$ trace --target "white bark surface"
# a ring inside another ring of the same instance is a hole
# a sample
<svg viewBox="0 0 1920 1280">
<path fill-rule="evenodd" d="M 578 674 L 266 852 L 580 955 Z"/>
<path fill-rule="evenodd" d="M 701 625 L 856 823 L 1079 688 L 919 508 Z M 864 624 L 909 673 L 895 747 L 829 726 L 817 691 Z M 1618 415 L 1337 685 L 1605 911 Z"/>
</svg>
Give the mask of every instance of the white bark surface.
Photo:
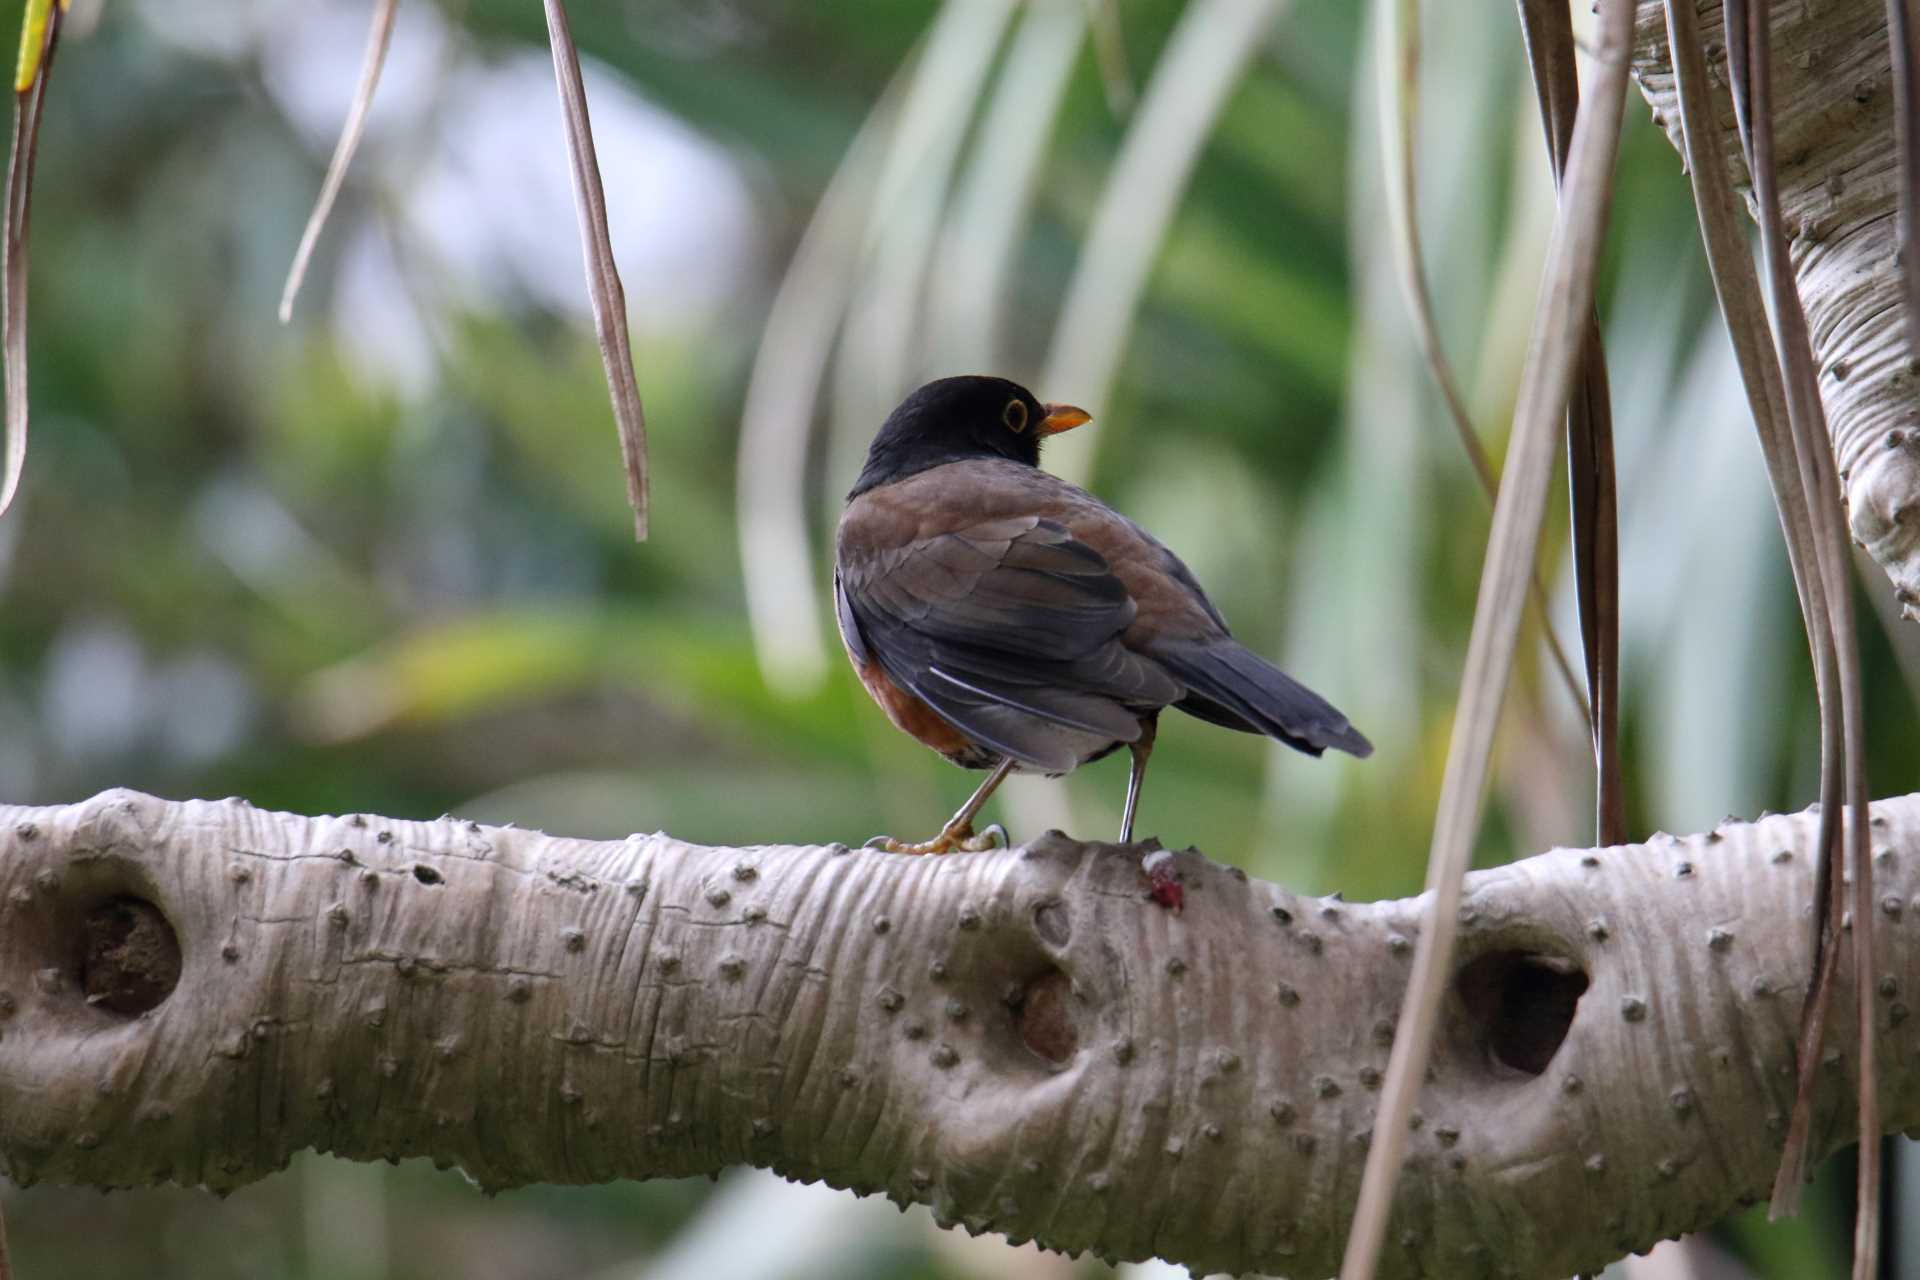
<svg viewBox="0 0 1920 1280">
<path fill-rule="evenodd" d="M 491 1188 L 687 1174 L 743 1163 L 932 1206 L 942 1220 L 1118 1258 L 1166 1257 L 1203 1269 L 1318 1277 L 1337 1268 L 1421 904 L 1303 899 L 1188 851 L 1175 855 L 1186 903 L 1178 914 L 1149 900 L 1137 853 L 1050 835 L 1023 849 L 927 859 L 829 847 L 706 848 L 658 835 L 602 844 L 466 823 L 271 814 L 236 801 L 174 803 L 120 790 L 65 808 L 0 808 L 0 1173 L 111 1188 L 166 1180 L 228 1189 L 271 1173 L 306 1146 L 361 1159 L 425 1155 Z M 1558 850 L 1470 878 L 1459 968 L 1400 1191 L 1384 1275 L 1562 1277 L 1711 1221 L 1765 1190 L 1792 1095 L 1792 1039 L 1808 963 L 1811 818 L 1801 813 L 1599 852 Z M 1920 898 L 1920 795 L 1876 805 L 1883 1114 L 1895 1129 L 1920 1123 L 1912 1001 Z M 1852 1140 L 1851 1072 L 1837 1048 L 1818 1109 L 1817 1150 Z"/>
<path fill-rule="evenodd" d="M 1920 619 L 1920 370 L 1909 351 L 1902 313 L 1897 216 L 1898 172 L 1886 0 L 1775 0 L 1773 73 L 1782 215 L 1820 372 L 1820 388 L 1854 537 L 1887 572 L 1906 616 Z M 1661 0 L 1642 0 L 1638 14 L 1634 77 L 1677 150 L 1681 147 L 1679 115 Z M 1730 177 L 1742 192 L 1751 188 L 1738 140 L 1727 79 L 1723 14 L 1718 0 L 1699 4 L 1699 24 Z M 1697 235 L 1691 223 L 1673 234 Z"/>
</svg>

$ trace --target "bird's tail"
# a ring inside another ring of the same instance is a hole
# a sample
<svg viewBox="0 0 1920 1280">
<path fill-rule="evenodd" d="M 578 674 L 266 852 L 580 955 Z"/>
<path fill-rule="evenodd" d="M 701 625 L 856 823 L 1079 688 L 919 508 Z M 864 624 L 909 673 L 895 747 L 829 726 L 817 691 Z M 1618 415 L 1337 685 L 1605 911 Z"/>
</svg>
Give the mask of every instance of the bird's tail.
<svg viewBox="0 0 1920 1280">
<path fill-rule="evenodd" d="M 1157 647 L 1152 655 L 1188 687 L 1188 695 L 1175 706 L 1198 717 L 1229 728 L 1271 736 L 1314 756 L 1331 747 L 1363 758 L 1372 752 L 1372 744 L 1331 704 L 1253 652 L 1230 639 Z"/>
</svg>

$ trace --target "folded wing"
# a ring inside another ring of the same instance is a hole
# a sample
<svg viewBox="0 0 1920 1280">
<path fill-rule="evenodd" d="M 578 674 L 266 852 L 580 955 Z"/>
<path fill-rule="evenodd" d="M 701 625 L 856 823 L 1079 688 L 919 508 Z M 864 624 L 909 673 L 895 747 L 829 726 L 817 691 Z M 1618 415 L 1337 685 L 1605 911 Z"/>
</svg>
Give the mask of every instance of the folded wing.
<svg viewBox="0 0 1920 1280">
<path fill-rule="evenodd" d="M 894 684 L 909 690 L 968 737 L 1033 767 L 1059 773 L 1079 765 L 1090 734 L 1114 743 L 1138 740 L 1140 718 L 1184 697 L 1187 691 L 1156 660 L 1128 649 L 1119 638 L 1135 618 L 1136 605 L 1103 556 L 1051 519 L 1023 516 L 984 521 L 889 548 L 841 548 L 835 603 L 841 631 L 857 662 L 878 661 Z"/>
</svg>

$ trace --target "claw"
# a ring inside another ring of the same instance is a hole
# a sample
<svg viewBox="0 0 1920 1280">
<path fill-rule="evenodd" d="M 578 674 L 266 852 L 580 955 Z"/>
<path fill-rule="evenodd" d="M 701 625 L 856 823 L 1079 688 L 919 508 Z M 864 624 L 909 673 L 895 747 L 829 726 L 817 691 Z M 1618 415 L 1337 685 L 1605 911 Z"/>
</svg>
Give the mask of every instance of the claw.
<svg viewBox="0 0 1920 1280">
<path fill-rule="evenodd" d="M 935 855 L 956 852 L 977 852 L 1005 846 L 1007 835 L 1005 828 L 996 823 L 989 826 L 983 834 L 975 835 L 970 823 L 947 827 L 931 839 L 920 842 L 909 842 L 885 835 L 876 836 L 867 841 L 865 847 L 896 853 L 919 855 Z M 996 845 L 996 837 L 1001 843 Z"/>
<path fill-rule="evenodd" d="M 968 849 L 986 850 L 996 848 L 1010 848 L 1011 838 L 1007 830 L 1002 824 L 996 822 L 990 824 L 973 839 L 978 843 L 969 842 Z"/>
</svg>

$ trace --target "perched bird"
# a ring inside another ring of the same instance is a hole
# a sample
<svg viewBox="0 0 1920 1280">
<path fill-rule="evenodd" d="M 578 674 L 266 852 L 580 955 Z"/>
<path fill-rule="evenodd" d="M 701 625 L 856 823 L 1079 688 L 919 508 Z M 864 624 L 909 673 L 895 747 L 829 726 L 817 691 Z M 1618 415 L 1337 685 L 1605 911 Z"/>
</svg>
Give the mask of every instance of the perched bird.
<svg viewBox="0 0 1920 1280">
<path fill-rule="evenodd" d="M 836 541 L 835 604 L 841 638 L 863 685 L 897 727 L 959 766 L 992 772 L 933 839 L 913 844 L 880 837 L 881 847 L 919 854 L 988 847 L 971 822 L 1000 783 L 1014 770 L 1061 775 L 1126 745 L 1133 758 L 1119 839 L 1129 841 L 1159 713 L 1169 705 L 1220 726 L 1269 736 L 1316 757 L 1329 747 L 1366 757 L 1372 745 L 1329 703 L 1238 643 L 1185 564 L 1151 535 L 1094 496 L 1038 468 L 1042 439 L 1091 421 L 1079 407 L 1040 403 L 1027 389 L 1003 378 L 965 375 L 933 381 L 911 394 L 880 427 L 842 514 Z"/>
</svg>

